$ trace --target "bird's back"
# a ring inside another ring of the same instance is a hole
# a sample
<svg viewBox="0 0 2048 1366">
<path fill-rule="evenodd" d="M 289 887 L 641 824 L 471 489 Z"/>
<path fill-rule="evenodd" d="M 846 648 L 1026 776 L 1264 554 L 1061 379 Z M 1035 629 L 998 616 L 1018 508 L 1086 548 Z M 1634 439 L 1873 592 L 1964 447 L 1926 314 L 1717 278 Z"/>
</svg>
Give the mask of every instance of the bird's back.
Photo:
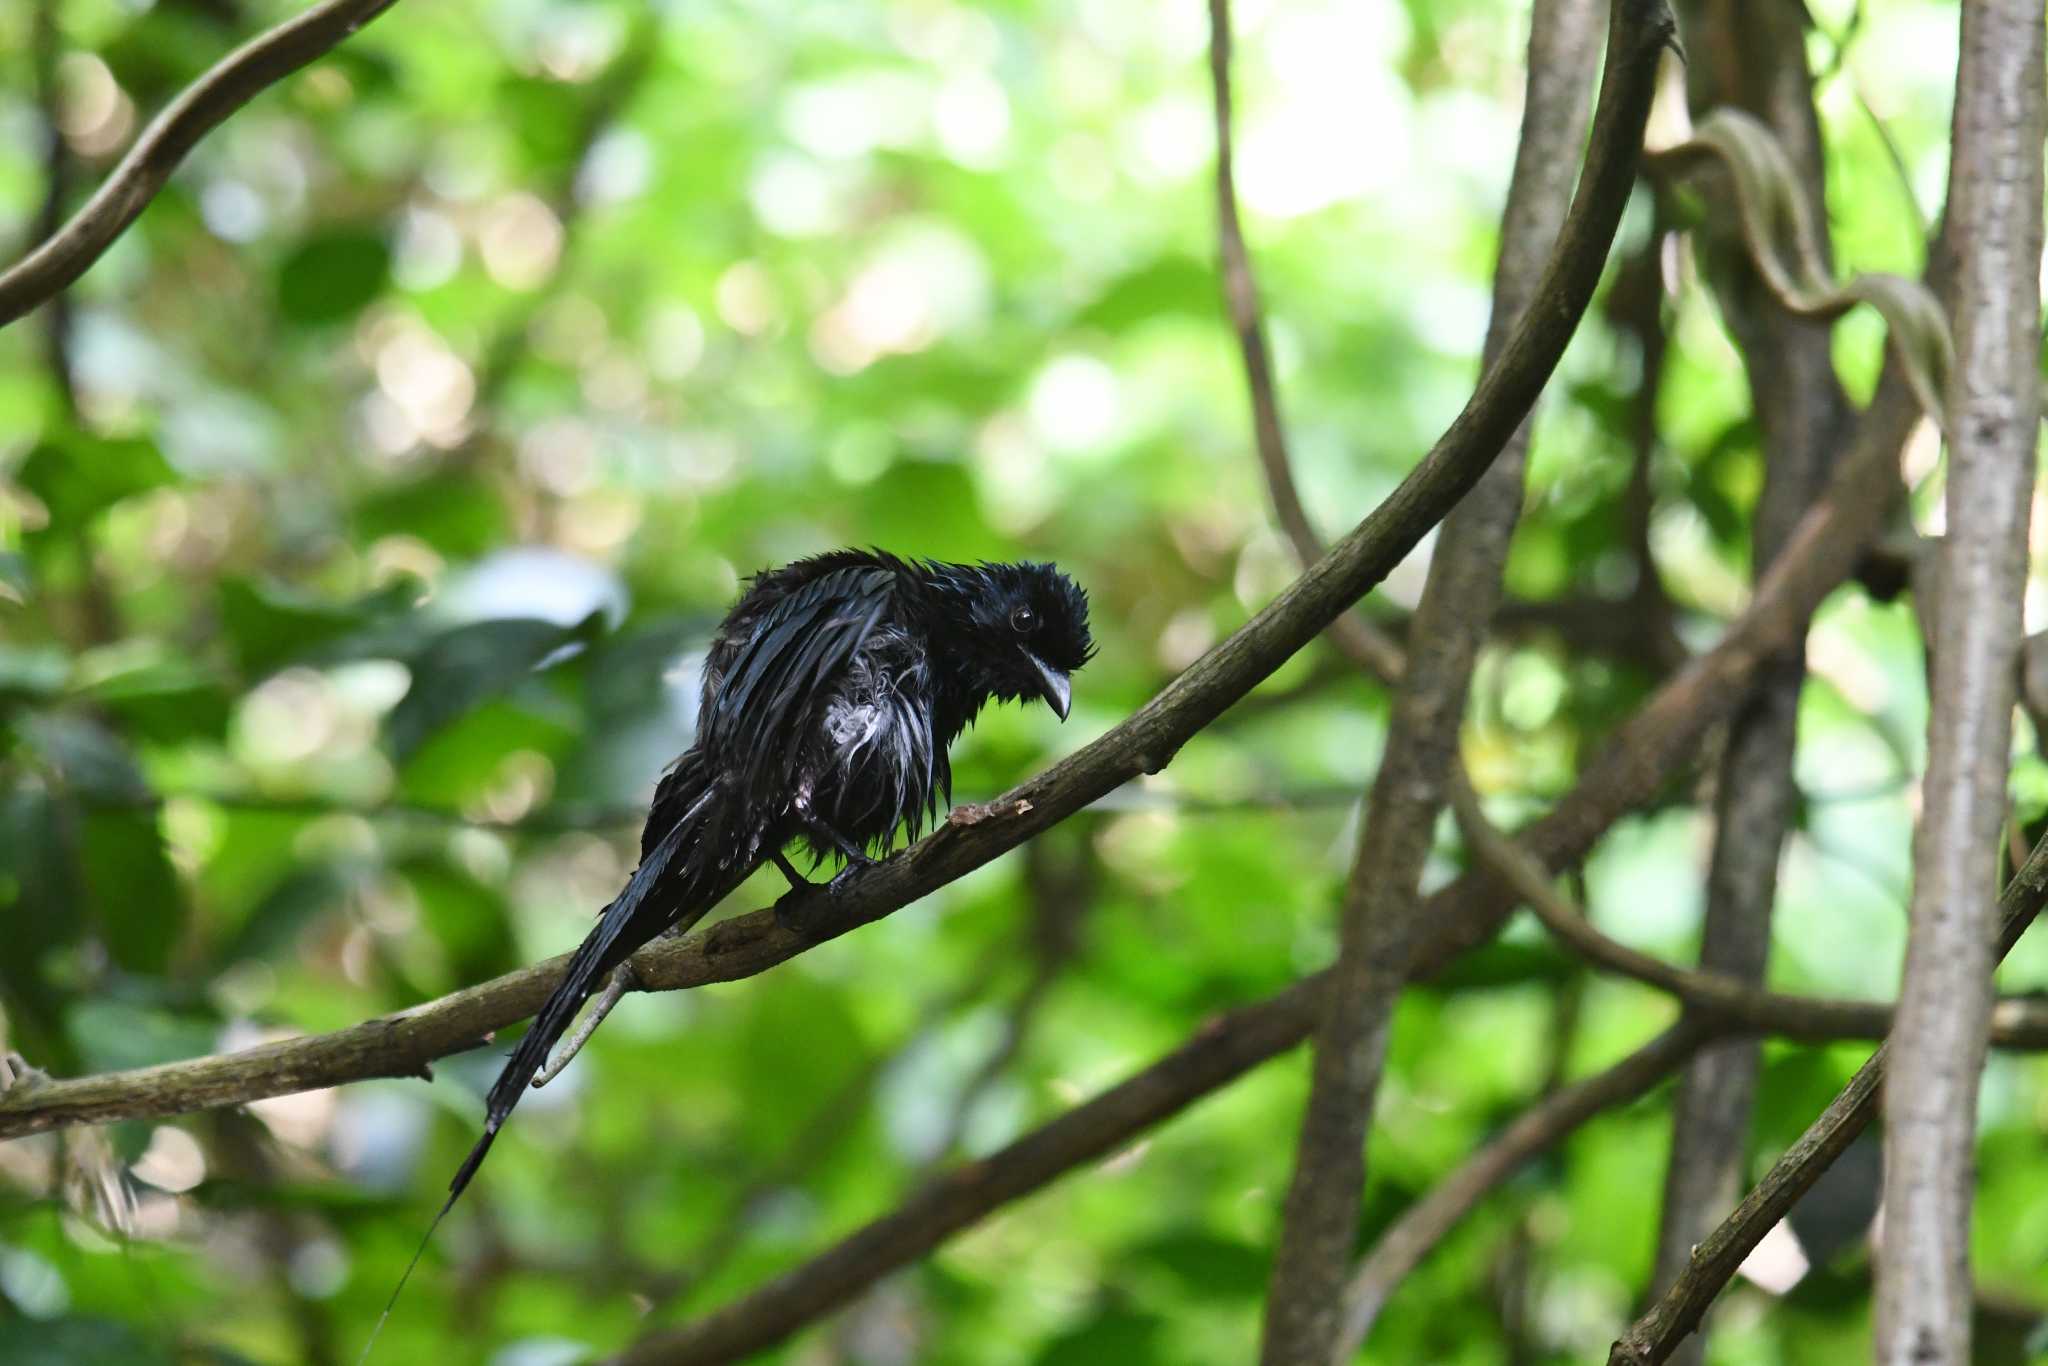
<svg viewBox="0 0 2048 1366">
<path fill-rule="evenodd" d="M 805 833 L 788 808 L 793 798 L 801 801 L 862 847 L 883 840 L 898 828 L 919 829 L 950 787 L 942 743 L 934 733 L 929 646 L 917 622 L 917 571 L 906 562 L 877 552 L 841 551 L 792 563 L 756 577 L 723 622 L 706 657 L 696 753 L 776 840 Z"/>
</svg>

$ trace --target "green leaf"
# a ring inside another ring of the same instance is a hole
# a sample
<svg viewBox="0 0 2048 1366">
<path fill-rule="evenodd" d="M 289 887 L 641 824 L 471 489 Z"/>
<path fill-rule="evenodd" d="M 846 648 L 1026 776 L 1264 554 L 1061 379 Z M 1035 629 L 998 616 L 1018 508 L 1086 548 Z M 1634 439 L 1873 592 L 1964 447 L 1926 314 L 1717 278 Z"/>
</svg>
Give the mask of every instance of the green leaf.
<svg viewBox="0 0 2048 1366">
<path fill-rule="evenodd" d="M 508 541 L 509 528 L 502 500 L 487 483 L 453 472 L 431 474 L 423 478 L 385 488 L 359 501 L 353 509 L 354 533 L 364 544 L 392 535 L 414 536 L 444 555 L 463 559 L 476 558 Z"/>
<path fill-rule="evenodd" d="M 202 1056 L 214 1050 L 219 1032 L 218 1021 L 112 998 L 99 997 L 81 1001 L 72 1006 L 66 1019 L 70 1036 L 89 1069 L 96 1071 L 122 1070 Z"/>
<path fill-rule="evenodd" d="M 1165 313 L 1212 317 L 1221 312 L 1220 288 L 1214 267 L 1184 256 L 1165 256 L 1113 280 L 1074 320 L 1080 326 L 1119 332 Z"/>
<path fill-rule="evenodd" d="M 183 889 L 165 849 L 154 810 L 94 810 L 82 817 L 80 844 L 81 870 L 95 914 L 114 962 L 133 972 L 164 973 L 188 917 Z"/>
<path fill-rule="evenodd" d="M 1254 1300 L 1265 1291 L 1269 1269 L 1268 1254 L 1248 1243 L 1227 1238 L 1199 1229 L 1187 1229 L 1168 1233 L 1136 1246 L 1127 1254 L 1131 1259 L 1156 1264 L 1174 1275 L 1190 1292 L 1204 1299 L 1240 1297 Z"/>
<path fill-rule="evenodd" d="M 15 481 L 42 503 L 48 514 L 48 527 L 28 535 L 31 545 L 51 537 L 76 537 L 100 512 L 131 496 L 175 482 L 177 477 L 154 443 L 143 440 L 103 438 L 69 431 L 36 447 L 22 464 Z"/>
<path fill-rule="evenodd" d="M 219 738 L 224 734 L 230 711 L 230 698 L 220 682 L 189 663 L 165 658 L 103 678 L 79 694 L 121 720 L 127 732 L 158 744 L 171 744 L 198 738 Z"/>
<path fill-rule="evenodd" d="M 1160 1360 L 1158 1339 L 1164 1322 L 1156 1316 L 1113 1308 L 1053 1340 L 1034 1358 L 1035 1366 L 1138 1366 Z"/>
<path fill-rule="evenodd" d="M 418 901 L 424 928 L 443 946 L 458 981 L 477 981 L 507 969 L 517 957 L 510 929 L 510 914 L 504 897 L 498 891 L 444 861 L 422 858 L 405 861 L 397 869 L 408 881 Z"/>
<path fill-rule="evenodd" d="M 258 902 L 238 931 L 218 956 L 226 964 L 249 959 L 266 959 L 278 954 L 306 927 L 328 911 L 343 904 L 347 895 L 362 883 L 362 870 L 348 864 L 320 863 L 293 869 Z"/>
<path fill-rule="evenodd" d="M 68 656 L 56 646 L 16 646 L 0 643 L 0 700 L 14 699 L 43 701 L 61 695 L 67 683 L 71 666 Z"/>
<path fill-rule="evenodd" d="M 17 604 L 26 602 L 34 591 L 33 576 L 28 561 L 21 554 L 11 551 L 0 551 L 0 603 L 12 602 Z"/>
<path fill-rule="evenodd" d="M 119 738 L 91 718 L 73 713 L 43 712 L 25 716 L 15 728 L 47 773 L 71 793 L 97 804 L 141 804 L 152 800 L 151 790 L 128 750 Z"/>
<path fill-rule="evenodd" d="M 394 754 L 402 761 L 412 756 L 429 737 L 482 702 L 507 692 L 564 650 L 578 647 L 597 637 L 605 624 L 602 610 L 571 626 L 535 619 L 499 619 L 468 623 L 445 632 L 410 660 L 411 686 L 388 718 L 386 734 Z"/>
<path fill-rule="evenodd" d="M 287 318 L 301 325 L 320 325 L 350 318 L 384 289 L 389 274 L 390 252 L 381 235 L 359 228 L 325 231 L 306 240 L 282 262 L 278 272 L 277 297 L 280 310 Z"/>
<path fill-rule="evenodd" d="M 40 1041 L 21 1037 L 32 1031 L 46 1035 L 55 1030 L 60 997 L 45 971 L 51 954 L 81 937 L 86 919 L 78 912 L 82 895 L 56 803 L 47 789 L 34 783 L 0 789 L 0 925 L 6 928 L 6 952 L 0 952 L 0 983 L 12 1013 L 18 1043 L 28 1048 Z"/>
<path fill-rule="evenodd" d="M 293 662 L 351 656 L 341 646 L 352 637 L 400 618 L 418 598 L 421 589 L 415 580 L 402 579 L 363 598 L 348 602 L 325 601 L 285 587 L 243 579 L 227 579 L 220 587 L 222 625 L 243 671 L 252 678 L 263 676 Z"/>
<path fill-rule="evenodd" d="M 9 1321 L 0 1358 L 9 1366 L 170 1366 L 172 1359 L 166 1350 L 147 1342 L 125 1325 L 112 1319 L 73 1317 L 39 1320 L 16 1317 Z"/>
</svg>

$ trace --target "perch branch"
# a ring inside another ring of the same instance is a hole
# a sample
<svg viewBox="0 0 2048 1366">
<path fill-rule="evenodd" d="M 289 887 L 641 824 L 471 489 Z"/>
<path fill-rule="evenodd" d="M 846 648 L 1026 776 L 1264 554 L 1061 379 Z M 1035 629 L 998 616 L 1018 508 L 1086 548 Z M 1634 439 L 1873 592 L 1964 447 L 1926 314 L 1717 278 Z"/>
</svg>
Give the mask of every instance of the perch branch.
<svg viewBox="0 0 2048 1366">
<path fill-rule="evenodd" d="M 751 976 L 907 905 L 1006 852 L 1141 774 L 1162 770 L 1181 746 L 1298 651 L 1393 568 L 1472 486 L 1519 426 L 1586 311 L 1633 182 L 1648 91 L 1668 16 L 1654 0 L 1616 0 L 1623 25 L 1637 40 L 1613 46 L 1581 187 L 1532 304 L 1456 419 L 1420 464 L 1372 513 L 1253 618 L 1178 676 L 1132 717 L 991 804 L 958 807 L 940 829 L 901 854 L 845 880 L 807 935 L 778 922 L 772 909 L 755 910 L 679 940 L 662 940 L 635 955 L 635 970 L 651 990 L 670 990 Z M 76 1123 L 176 1113 L 375 1076 L 416 1075 L 431 1059 L 462 1050 L 536 1010 L 566 967 L 565 955 L 426 1004 L 326 1035 L 287 1041 L 234 1054 L 61 1082 L 0 1098 L 0 1139 Z"/>
</svg>

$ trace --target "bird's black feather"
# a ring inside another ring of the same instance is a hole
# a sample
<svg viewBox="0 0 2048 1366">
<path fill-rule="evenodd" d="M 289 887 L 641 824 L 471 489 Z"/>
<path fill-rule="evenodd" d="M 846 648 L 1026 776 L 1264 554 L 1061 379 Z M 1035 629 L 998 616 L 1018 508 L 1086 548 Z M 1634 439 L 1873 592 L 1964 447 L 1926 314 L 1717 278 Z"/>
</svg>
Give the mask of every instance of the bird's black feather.
<svg viewBox="0 0 2048 1366">
<path fill-rule="evenodd" d="M 640 864 L 578 951 L 488 1094 L 485 1131 L 450 1185 L 450 1206 L 472 1178 L 504 1122 L 584 1003 L 631 954 L 660 933 L 690 928 L 761 863 L 801 838 L 821 859 L 886 847 L 898 833 L 915 839 L 952 795 L 947 748 L 988 701 L 1037 697 L 1092 658 L 1085 593 L 1049 564 L 963 564 L 906 560 L 878 551 L 847 550 L 799 561 L 755 576 L 718 630 L 705 661 L 697 741 L 663 774 L 643 832 Z"/>
</svg>

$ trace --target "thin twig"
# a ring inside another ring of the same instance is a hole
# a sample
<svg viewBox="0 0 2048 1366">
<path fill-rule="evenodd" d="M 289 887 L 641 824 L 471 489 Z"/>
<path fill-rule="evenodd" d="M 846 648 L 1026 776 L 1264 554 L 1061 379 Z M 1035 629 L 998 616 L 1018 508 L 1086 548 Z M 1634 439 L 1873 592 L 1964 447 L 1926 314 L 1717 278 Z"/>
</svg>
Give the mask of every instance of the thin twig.
<svg viewBox="0 0 2048 1366">
<path fill-rule="evenodd" d="M 1217 152 L 1215 179 L 1221 274 L 1226 305 L 1239 346 L 1252 408 L 1255 446 L 1277 518 L 1301 565 L 1311 564 L 1323 554 L 1323 546 L 1309 518 L 1295 481 L 1270 361 L 1256 279 L 1242 229 L 1235 185 L 1231 69 L 1232 37 L 1228 0 L 1210 0 L 1210 61 L 1212 104 Z M 1379 629 L 1354 611 L 1340 615 L 1328 628 L 1332 641 L 1347 658 L 1383 682 L 1398 680 L 1403 664 L 1401 649 Z"/>
<path fill-rule="evenodd" d="M 16 320 L 78 279 L 140 214 L 199 140 L 261 91 L 320 57 L 389 8 L 397 0 L 324 0 L 236 49 L 178 95 L 145 129 L 93 196 L 60 228 L 0 276 L 0 328 Z"/>
<path fill-rule="evenodd" d="M 1723 972 L 1693 969 L 1670 964 L 1618 942 L 1593 925 L 1580 908 L 1571 905 L 1534 858 L 1488 820 L 1469 785 L 1458 775 L 1450 786 L 1450 803 L 1467 844 L 1481 862 L 1505 880 L 1558 940 L 1592 965 L 1674 995 L 1692 1014 L 1717 1021 L 1724 1029 L 1811 1041 L 1882 1040 L 1891 1028 L 1895 1011 L 1888 1003 L 1830 999 L 1771 992 Z M 2000 1045 L 2026 1049 L 2048 1048 L 2048 1002 L 2023 996 L 1998 1003 L 1995 1038 Z"/>
<path fill-rule="evenodd" d="M 1394 1290 L 1481 1200 L 1529 1160 L 1552 1147 L 1605 1110 L 1634 1101 L 1649 1092 L 1722 1032 L 1703 1017 L 1687 1016 L 1608 1069 L 1551 1092 L 1463 1162 L 1389 1226 L 1357 1268 L 1344 1291 L 1342 1333 L 1332 1363 L 1351 1362 Z"/>
</svg>

